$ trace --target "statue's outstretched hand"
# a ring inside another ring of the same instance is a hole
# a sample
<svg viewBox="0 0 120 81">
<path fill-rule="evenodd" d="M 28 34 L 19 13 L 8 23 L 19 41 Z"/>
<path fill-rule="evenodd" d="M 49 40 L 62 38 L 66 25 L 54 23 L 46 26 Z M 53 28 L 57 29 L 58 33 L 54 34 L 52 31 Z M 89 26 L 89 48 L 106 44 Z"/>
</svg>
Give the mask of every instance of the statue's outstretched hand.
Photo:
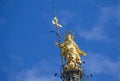
<svg viewBox="0 0 120 81">
<path fill-rule="evenodd" d="M 84 56 L 86 56 L 86 53 L 81 51 L 79 51 L 79 55 L 80 54 Z"/>
<path fill-rule="evenodd" d="M 83 52 L 83 56 L 86 56 L 86 53 Z"/>
<path fill-rule="evenodd" d="M 57 46 L 59 46 L 59 43 L 57 42 L 53 43 Z"/>
<path fill-rule="evenodd" d="M 63 48 L 64 47 L 63 44 L 58 43 L 60 42 L 55 42 L 55 45 L 59 47 L 59 48 Z"/>
</svg>

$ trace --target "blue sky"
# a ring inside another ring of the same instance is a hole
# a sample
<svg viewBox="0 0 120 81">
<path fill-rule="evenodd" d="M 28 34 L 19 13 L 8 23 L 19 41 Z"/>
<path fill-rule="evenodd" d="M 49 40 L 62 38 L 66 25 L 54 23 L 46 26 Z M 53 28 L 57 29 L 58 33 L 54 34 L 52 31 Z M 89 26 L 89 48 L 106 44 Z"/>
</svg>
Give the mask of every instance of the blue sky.
<svg viewBox="0 0 120 81">
<path fill-rule="evenodd" d="M 58 40 L 55 35 L 50 32 L 50 30 L 54 30 L 56 28 L 52 25 L 51 20 L 53 19 L 52 0 L 0 0 L 0 81 L 57 81 L 61 81 L 58 77 L 54 77 L 54 73 L 57 72 L 59 73 L 61 62 L 59 54 L 59 49 L 53 43 Z M 120 0 L 55 0 L 56 12 L 60 22 L 63 26 L 60 31 L 62 35 L 66 30 L 72 30 L 75 34 L 75 40 L 78 45 L 80 49 L 87 53 L 86 57 L 81 58 L 87 62 L 83 65 L 83 67 L 85 74 L 93 73 L 93 77 L 87 81 L 120 81 L 120 68 L 119 70 L 120 64 L 120 31 Z"/>
</svg>

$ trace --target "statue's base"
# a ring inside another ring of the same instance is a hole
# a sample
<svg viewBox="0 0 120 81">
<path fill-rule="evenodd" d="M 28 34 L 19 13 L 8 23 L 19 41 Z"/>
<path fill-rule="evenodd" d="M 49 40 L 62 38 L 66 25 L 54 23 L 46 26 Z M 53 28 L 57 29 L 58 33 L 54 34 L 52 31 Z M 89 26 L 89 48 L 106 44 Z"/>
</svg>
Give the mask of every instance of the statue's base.
<svg viewBox="0 0 120 81">
<path fill-rule="evenodd" d="M 64 79 L 64 81 L 81 81 L 82 77 L 82 70 L 80 69 L 78 70 L 71 70 L 63 71 L 62 76 Z"/>
</svg>

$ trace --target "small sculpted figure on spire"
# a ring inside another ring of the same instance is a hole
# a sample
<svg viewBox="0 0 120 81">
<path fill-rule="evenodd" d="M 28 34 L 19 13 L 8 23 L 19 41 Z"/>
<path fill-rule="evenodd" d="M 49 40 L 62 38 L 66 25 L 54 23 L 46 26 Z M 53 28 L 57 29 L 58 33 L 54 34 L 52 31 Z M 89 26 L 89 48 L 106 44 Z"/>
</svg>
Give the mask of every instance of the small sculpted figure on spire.
<svg viewBox="0 0 120 81">
<path fill-rule="evenodd" d="M 81 65 L 81 60 L 79 55 L 86 56 L 86 53 L 85 53 L 79 49 L 79 48 L 75 42 L 74 41 L 72 34 L 69 34 L 65 36 L 65 38 L 64 42 L 60 44 L 56 43 L 56 44 L 61 50 L 61 56 L 65 58 L 66 64 L 64 67 L 64 70 L 68 71 L 69 70 L 79 70 L 79 66 Z"/>
<path fill-rule="evenodd" d="M 83 78 L 83 73 L 82 66 L 81 68 L 82 62 L 80 56 L 80 55 L 85 56 L 86 56 L 86 53 L 85 53 L 79 49 L 78 45 L 75 43 L 74 38 L 73 32 L 67 32 L 66 31 L 64 40 L 61 44 L 61 38 L 62 38 L 60 30 L 63 26 L 60 24 L 58 19 L 56 15 L 56 12 L 54 4 L 54 0 L 53 0 L 53 4 L 54 18 L 52 19 L 52 23 L 55 27 L 56 30 L 52 30 L 51 32 L 55 34 L 57 37 L 57 42 L 55 44 L 60 50 L 61 61 L 62 65 L 60 71 L 61 75 L 60 78 L 64 81 L 83 81 L 84 77 Z M 57 75 L 56 73 L 55 76 Z"/>
</svg>

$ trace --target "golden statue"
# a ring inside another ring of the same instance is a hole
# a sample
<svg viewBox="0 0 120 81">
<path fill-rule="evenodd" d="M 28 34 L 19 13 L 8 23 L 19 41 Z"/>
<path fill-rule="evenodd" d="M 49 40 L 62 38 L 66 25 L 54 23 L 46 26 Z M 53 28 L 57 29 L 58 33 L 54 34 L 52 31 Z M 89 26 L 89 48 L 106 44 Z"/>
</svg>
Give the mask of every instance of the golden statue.
<svg viewBox="0 0 120 81">
<path fill-rule="evenodd" d="M 61 50 L 61 56 L 65 58 L 66 64 L 64 67 L 65 70 L 69 70 L 73 69 L 78 70 L 79 69 L 79 65 L 81 65 L 81 60 L 79 54 L 83 56 L 86 56 L 86 53 L 85 53 L 79 49 L 79 48 L 76 43 L 75 43 L 72 35 L 71 34 L 67 34 L 69 35 L 66 35 L 64 42 L 62 44 L 56 43 L 56 44 Z"/>
</svg>

